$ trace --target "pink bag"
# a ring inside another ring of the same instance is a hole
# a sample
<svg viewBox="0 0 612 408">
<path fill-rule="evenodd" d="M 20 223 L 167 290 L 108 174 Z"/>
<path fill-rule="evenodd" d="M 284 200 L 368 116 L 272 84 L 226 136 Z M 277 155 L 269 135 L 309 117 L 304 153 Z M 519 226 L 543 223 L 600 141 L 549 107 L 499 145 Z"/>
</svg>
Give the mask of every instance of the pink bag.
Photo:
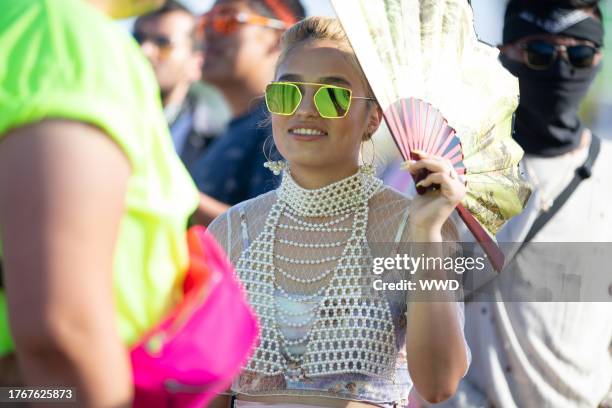
<svg viewBox="0 0 612 408">
<path fill-rule="evenodd" d="M 212 236 L 202 227 L 192 227 L 187 234 L 190 256 L 190 265 L 184 284 L 184 298 L 168 317 L 131 350 L 135 392 L 134 406 L 138 408 L 186 407 L 203 407 L 219 393 L 227 389 L 253 351 L 259 332 L 258 321 L 246 300 L 244 291 L 223 251 Z"/>
</svg>

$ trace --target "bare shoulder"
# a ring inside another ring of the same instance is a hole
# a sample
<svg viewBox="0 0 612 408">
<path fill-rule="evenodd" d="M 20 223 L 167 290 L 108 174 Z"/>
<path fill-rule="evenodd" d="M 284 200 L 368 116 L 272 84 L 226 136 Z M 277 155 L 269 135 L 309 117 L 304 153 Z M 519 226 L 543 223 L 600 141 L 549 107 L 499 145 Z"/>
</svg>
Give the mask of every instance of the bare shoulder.
<svg viewBox="0 0 612 408">
<path fill-rule="evenodd" d="M 10 131 L 0 142 L 0 208 L 0 221 L 3 237 L 3 260 L 4 272 L 24 296 L 13 298 L 11 308 L 23 318 L 36 311 L 38 317 L 44 316 L 47 310 L 60 310 L 47 306 L 51 304 L 66 306 L 67 313 L 79 312 L 103 303 L 112 269 L 113 258 L 121 223 L 125 213 L 125 199 L 130 173 L 129 161 L 120 148 L 101 129 L 81 123 L 64 120 L 49 120 Z M 24 324 L 21 329 L 32 331 Z M 14 319 L 19 322 L 28 322 L 23 319 Z M 94 297 L 102 303 L 91 301 Z"/>
<path fill-rule="evenodd" d="M 25 144 L 25 139 L 31 143 L 38 142 L 61 144 L 68 139 L 78 136 L 78 143 L 71 143 L 66 147 L 80 148 L 83 146 L 87 146 L 98 139 L 109 145 L 114 145 L 118 150 L 119 147 L 106 132 L 92 124 L 68 119 L 56 118 L 58 119 L 47 119 L 10 129 L 5 133 L 0 135 L 0 143 L 20 143 Z"/>
<path fill-rule="evenodd" d="M 19 190 L 23 190 L 22 186 L 29 186 L 27 193 L 36 193 L 36 186 L 41 184 L 40 194 L 49 192 L 45 198 L 47 203 L 63 201 L 65 205 L 72 205 L 85 199 L 86 193 L 96 193 L 99 197 L 103 193 L 109 193 L 118 189 L 123 190 L 125 183 L 131 172 L 129 160 L 120 147 L 102 130 L 89 124 L 67 120 L 54 119 L 43 121 L 11 130 L 0 138 L 0 160 L 2 179 L 6 187 L 15 186 Z M 68 195 L 68 190 L 82 193 L 74 197 Z M 16 198 L 17 190 L 8 196 Z M 53 194 L 63 190 L 64 194 Z M 48 189 L 51 184 L 54 189 Z"/>
</svg>

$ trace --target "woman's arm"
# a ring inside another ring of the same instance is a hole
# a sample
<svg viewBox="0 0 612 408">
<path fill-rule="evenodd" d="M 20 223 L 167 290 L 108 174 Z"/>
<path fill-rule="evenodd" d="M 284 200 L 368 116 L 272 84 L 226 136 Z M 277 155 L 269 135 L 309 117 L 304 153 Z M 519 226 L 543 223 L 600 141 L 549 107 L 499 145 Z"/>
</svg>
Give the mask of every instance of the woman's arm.
<svg viewBox="0 0 612 408">
<path fill-rule="evenodd" d="M 419 301 L 408 303 L 407 320 L 407 342 L 406 346 L 409 370 L 416 389 L 423 398 L 432 403 L 441 402 L 451 397 L 455 392 L 459 382 L 467 370 L 467 358 L 464 337 L 455 300 L 455 292 L 437 291 L 431 294 L 419 293 Z M 425 257 L 443 258 L 448 255 L 442 242 L 452 240 L 452 224 L 447 220 L 454 208 L 465 194 L 465 186 L 457 178 L 449 162 L 421 153 L 421 160 L 410 164 L 407 169 L 414 174 L 421 169 L 427 169 L 432 173 L 421 183 L 425 188 L 435 183 L 438 188 L 414 199 L 411 209 L 409 232 L 413 242 L 421 243 Z M 416 276 L 420 279 L 445 280 L 448 278 L 446 271 L 426 270 Z"/>
<path fill-rule="evenodd" d="M 128 160 L 118 146 L 101 130 L 81 123 L 58 120 L 50 120 L 14 130 L 5 136 L 0 143 L 0 227 L 2 242 L 6 292 L 11 330 L 16 346 L 16 354 L 25 385 L 57 385 L 77 387 L 79 405 L 107 407 L 130 406 L 132 397 L 131 371 L 127 352 L 119 337 L 115 315 L 113 289 L 113 255 L 120 223 L 123 216 L 126 187 L 131 172 Z"/>
<path fill-rule="evenodd" d="M 435 403 L 443 401 L 451 397 L 455 392 L 460 381 L 467 370 L 467 358 L 463 331 L 459 319 L 458 309 L 459 305 L 455 302 L 455 292 L 445 293 L 441 290 L 431 294 L 423 293 L 418 294 L 418 301 L 408 302 L 407 321 L 407 339 L 406 346 L 409 370 L 416 389 L 423 398 L 430 402 Z M 424 243 L 426 239 L 431 243 L 424 245 L 424 255 L 428 257 L 443 258 L 448 255 L 447 247 L 434 240 L 441 238 L 437 236 L 416 236 L 417 240 Z M 449 277 L 445 271 L 427 270 L 416 276 L 418 279 L 446 281 Z"/>
</svg>

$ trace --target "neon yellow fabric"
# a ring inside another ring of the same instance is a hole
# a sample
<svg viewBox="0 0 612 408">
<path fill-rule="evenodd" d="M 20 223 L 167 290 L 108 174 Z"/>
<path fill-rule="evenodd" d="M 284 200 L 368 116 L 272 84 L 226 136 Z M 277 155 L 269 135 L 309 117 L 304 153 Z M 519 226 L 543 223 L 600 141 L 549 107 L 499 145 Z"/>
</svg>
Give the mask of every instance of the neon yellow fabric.
<svg viewBox="0 0 612 408">
<path fill-rule="evenodd" d="M 4 313 L 0 313 L 0 356 L 10 351 L 13 347 L 13 345 L 8 327 L 7 315 Z M 0 311 L 5 310 L 5 300 L 4 293 L 0 292 Z"/>
<path fill-rule="evenodd" d="M 176 300 L 188 261 L 185 234 L 188 216 L 194 211 L 198 200 L 197 190 L 175 153 L 162 111 L 158 88 L 151 68 L 130 36 L 109 19 L 83 0 L 0 0 L 0 138 L 12 129 L 48 118 L 65 118 L 90 123 L 104 130 L 123 150 L 131 163 L 132 173 L 126 196 L 127 211 L 122 221 L 115 252 L 114 277 L 119 330 L 125 342 L 130 345 L 158 321 Z M 11 349 L 6 322 L 6 308 L 0 295 L 0 354 Z"/>
</svg>

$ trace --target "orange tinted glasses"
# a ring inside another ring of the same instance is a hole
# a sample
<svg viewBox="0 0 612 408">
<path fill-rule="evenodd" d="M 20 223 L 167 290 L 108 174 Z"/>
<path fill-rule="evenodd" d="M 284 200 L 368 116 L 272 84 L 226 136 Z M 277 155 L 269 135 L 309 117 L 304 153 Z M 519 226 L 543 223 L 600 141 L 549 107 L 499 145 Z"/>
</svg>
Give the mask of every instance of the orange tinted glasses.
<svg viewBox="0 0 612 408">
<path fill-rule="evenodd" d="M 261 26 L 280 30 L 284 30 L 288 27 L 283 21 L 266 17 L 259 15 L 243 12 L 231 9 L 226 9 L 216 10 L 214 9 L 203 15 L 200 21 L 200 29 L 205 30 L 211 28 L 217 33 L 227 35 L 236 32 L 241 24 L 245 24 Z"/>
</svg>

